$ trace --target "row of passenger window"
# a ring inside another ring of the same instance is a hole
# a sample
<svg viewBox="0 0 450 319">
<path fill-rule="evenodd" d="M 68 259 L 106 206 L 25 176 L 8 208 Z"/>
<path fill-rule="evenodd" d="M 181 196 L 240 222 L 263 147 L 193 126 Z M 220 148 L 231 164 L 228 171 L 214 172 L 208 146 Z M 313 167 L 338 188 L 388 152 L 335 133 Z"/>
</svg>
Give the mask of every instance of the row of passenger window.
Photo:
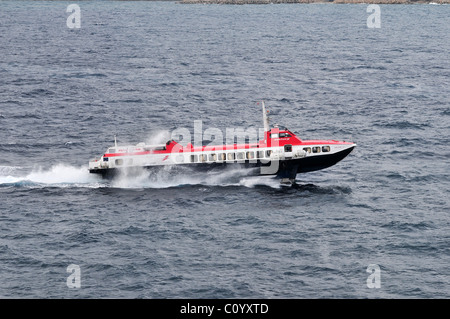
<svg viewBox="0 0 450 319">
<path fill-rule="evenodd" d="M 272 155 L 272 150 L 268 150 L 266 151 L 253 151 L 230 153 L 214 153 L 210 154 L 190 155 L 190 163 L 201 162 L 208 162 L 223 161 L 246 160 L 250 160 L 255 159 L 255 154 L 257 159 L 270 158 L 271 153 Z M 303 148 L 304 152 L 311 153 L 330 152 L 330 146 L 317 146 L 315 147 L 307 147 Z M 116 159 L 114 164 L 119 166 L 124 164 L 123 159 Z M 127 164 L 130 165 L 134 162 L 129 158 Z M 104 158 L 104 162 L 108 160 L 108 158 Z"/>
<path fill-rule="evenodd" d="M 269 158 L 273 150 L 268 150 L 266 151 L 255 151 L 257 152 L 251 151 L 244 152 L 228 153 L 215 153 L 209 154 L 191 155 L 190 160 L 191 163 L 200 162 L 230 161 L 239 160 L 250 160 L 255 159 Z"/>
<path fill-rule="evenodd" d="M 321 146 L 317 146 L 315 147 L 307 147 L 303 148 L 304 151 L 308 153 L 320 153 L 321 151 L 324 152 L 330 152 L 330 146 L 325 146 L 319 147 Z"/>
</svg>

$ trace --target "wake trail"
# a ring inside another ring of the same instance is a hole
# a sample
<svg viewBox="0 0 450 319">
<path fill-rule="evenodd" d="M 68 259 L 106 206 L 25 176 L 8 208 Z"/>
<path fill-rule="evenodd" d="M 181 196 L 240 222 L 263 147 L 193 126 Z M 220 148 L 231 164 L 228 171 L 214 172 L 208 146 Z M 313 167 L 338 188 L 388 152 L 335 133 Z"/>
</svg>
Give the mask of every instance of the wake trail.
<svg viewBox="0 0 450 319">
<path fill-rule="evenodd" d="M 280 188 L 279 181 L 270 177 L 258 176 L 252 176 L 250 171 L 242 169 L 233 169 L 205 172 L 199 172 L 193 173 L 188 170 L 174 173 L 170 167 L 156 172 L 143 169 L 132 174 L 123 173 L 111 180 L 104 180 L 98 175 L 89 173 L 87 166 L 78 167 L 65 164 L 57 164 L 49 168 L 35 168 L 30 170 L 30 168 L 7 166 L 0 166 L 0 187 L 73 187 L 102 188 L 107 187 L 129 189 L 159 189 L 200 185 L 214 187 L 240 187 L 253 188 L 259 186 L 267 186 L 273 188 Z"/>
<path fill-rule="evenodd" d="M 19 167 L 0 166 L 0 186 L 22 186 L 26 185 L 33 186 L 76 186 L 80 187 L 85 186 L 89 187 L 98 186 L 101 181 L 98 177 L 89 173 L 86 166 L 76 167 L 64 164 L 57 164 L 48 169 L 38 168 L 32 169 L 30 173 L 29 168 Z"/>
</svg>

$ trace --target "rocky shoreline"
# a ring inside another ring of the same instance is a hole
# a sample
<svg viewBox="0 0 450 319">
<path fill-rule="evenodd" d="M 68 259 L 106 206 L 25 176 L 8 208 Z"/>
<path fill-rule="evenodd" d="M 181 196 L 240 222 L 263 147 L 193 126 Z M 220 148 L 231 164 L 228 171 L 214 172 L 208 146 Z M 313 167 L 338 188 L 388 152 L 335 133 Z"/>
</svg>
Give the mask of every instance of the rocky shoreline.
<svg viewBox="0 0 450 319">
<path fill-rule="evenodd" d="M 311 3 L 325 3 L 348 4 L 427 4 L 431 3 L 440 4 L 450 4 L 450 0 L 436 0 L 432 1 L 422 0 L 330 0 L 332 1 L 324 0 L 182 0 L 178 3 L 191 4 L 234 4 L 238 5 L 247 4 L 270 4 L 293 3 L 302 3 L 306 4 Z"/>
</svg>

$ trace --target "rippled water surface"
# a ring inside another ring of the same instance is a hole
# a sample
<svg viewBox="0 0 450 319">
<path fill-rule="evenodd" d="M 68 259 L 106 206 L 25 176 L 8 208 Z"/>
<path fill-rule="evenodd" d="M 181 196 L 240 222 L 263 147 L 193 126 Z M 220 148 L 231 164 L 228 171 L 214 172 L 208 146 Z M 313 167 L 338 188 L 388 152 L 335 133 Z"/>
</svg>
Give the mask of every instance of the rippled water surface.
<svg viewBox="0 0 450 319">
<path fill-rule="evenodd" d="M 446 298 L 450 298 L 449 135 L 450 6 L 429 5 L 381 6 L 381 29 L 367 28 L 367 5 L 261 5 L 227 6 L 183 5 L 172 2 L 81 2 L 81 29 L 69 29 L 66 24 L 68 2 L 1 1 L 0 6 L 0 281 L 1 298 Z M 263 99 L 270 108 L 272 122 L 287 126 L 304 139 L 354 140 L 359 146 L 344 161 L 326 170 L 297 176 L 297 186 L 283 187 L 270 178 L 251 178 L 238 170 L 196 175 L 165 173 L 106 181 L 87 173 L 87 162 L 112 145 L 116 133 L 120 144 L 153 140 L 182 126 L 193 132 L 195 120 L 202 120 L 203 129 L 261 127 L 261 115 L 257 101 Z M 81 289 L 69 289 L 66 283 L 69 264 L 80 265 Z M 382 287 L 370 289 L 367 285 L 369 264 L 380 265 Z"/>
</svg>

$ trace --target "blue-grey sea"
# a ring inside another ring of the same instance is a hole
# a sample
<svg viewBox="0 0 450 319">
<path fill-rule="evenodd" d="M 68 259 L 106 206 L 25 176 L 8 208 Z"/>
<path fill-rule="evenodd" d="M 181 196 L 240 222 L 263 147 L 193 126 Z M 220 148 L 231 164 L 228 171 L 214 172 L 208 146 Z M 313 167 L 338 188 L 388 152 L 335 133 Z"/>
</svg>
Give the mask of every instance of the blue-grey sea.
<svg viewBox="0 0 450 319">
<path fill-rule="evenodd" d="M 368 5 L 304 4 L 254 5 L 188 5 L 172 2 L 79 1 L 81 28 L 73 28 L 67 1 L 0 1 L 0 298 L 450 298 L 450 7 L 446 5 L 379 5 L 380 28 L 368 26 Z M 339 164 L 325 170 L 298 175 L 296 185 L 282 188 L 275 179 L 247 176 L 241 170 L 191 175 L 151 174 L 109 181 L 88 173 L 88 161 L 114 144 L 114 134 L 119 144 L 153 141 L 182 127 L 194 133 L 194 121 L 202 121 L 202 129 L 257 128 L 263 126 L 259 101 L 263 99 L 270 110 L 271 122 L 286 126 L 303 139 L 331 139 L 357 142 L 357 148 Z"/>
</svg>

